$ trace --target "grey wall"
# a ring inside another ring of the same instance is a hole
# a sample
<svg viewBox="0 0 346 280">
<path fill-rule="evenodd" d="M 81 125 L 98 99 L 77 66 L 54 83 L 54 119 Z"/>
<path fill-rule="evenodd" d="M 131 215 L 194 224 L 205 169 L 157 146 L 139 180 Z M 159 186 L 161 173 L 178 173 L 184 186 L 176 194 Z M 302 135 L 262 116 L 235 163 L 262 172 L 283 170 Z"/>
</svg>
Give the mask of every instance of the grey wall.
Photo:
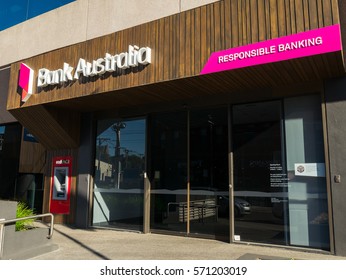
<svg viewBox="0 0 346 280">
<path fill-rule="evenodd" d="M 10 68 L 3 68 L 5 69 L 0 69 L 0 125 L 3 124 L 14 122 L 16 122 L 16 120 L 6 109 L 9 82 L 10 74 Z"/>
<path fill-rule="evenodd" d="M 16 212 L 17 202 L 15 201 L 0 200 L 0 219 L 12 219 L 16 218 Z"/>
<path fill-rule="evenodd" d="M 333 218 L 334 224 L 334 230 L 336 254 L 346 256 L 346 224 L 345 220 L 346 206 L 346 144 L 346 77 L 328 80 L 325 85 L 325 92 L 327 112 L 327 124 L 330 159 L 331 181 Z M 334 175 L 341 175 L 341 182 L 337 184 L 334 180 Z"/>
<path fill-rule="evenodd" d="M 79 148 L 78 157 L 78 173 L 77 186 L 76 219 L 75 226 L 82 228 L 87 228 L 89 225 L 89 213 L 90 183 L 89 185 L 90 178 L 94 169 L 94 156 L 92 152 L 94 148 L 95 138 L 93 129 L 93 118 L 91 114 L 86 114 L 82 116 L 81 131 L 81 143 Z"/>
<path fill-rule="evenodd" d="M 0 47 L 1 51 L 0 62 L 0 67 L 17 61 L 59 48 L 108 34 L 151 21 L 210 3 L 219 1 L 221 0 L 115 0 L 78 0 L 67 5 L 61 7 L 0 32 Z"/>
<path fill-rule="evenodd" d="M 339 12 L 341 31 L 341 36 L 343 48 L 344 53 L 345 52 L 346 42 L 346 1 L 338 1 Z M 346 58 L 344 55 L 344 60 L 346 63 Z"/>
<path fill-rule="evenodd" d="M 13 259 L 18 260 L 31 258 L 45 253 L 53 251 L 58 249 L 58 245 L 54 244 L 52 239 L 46 239 L 49 232 L 48 227 L 38 228 L 33 229 L 25 231 L 15 231 L 15 224 L 13 223 L 5 226 L 5 230 L 3 242 L 3 255 L 0 259 Z M 16 218 L 17 201 L 8 201 L 0 200 L 0 219 L 4 218 L 7 220 Z"/>
</svg>

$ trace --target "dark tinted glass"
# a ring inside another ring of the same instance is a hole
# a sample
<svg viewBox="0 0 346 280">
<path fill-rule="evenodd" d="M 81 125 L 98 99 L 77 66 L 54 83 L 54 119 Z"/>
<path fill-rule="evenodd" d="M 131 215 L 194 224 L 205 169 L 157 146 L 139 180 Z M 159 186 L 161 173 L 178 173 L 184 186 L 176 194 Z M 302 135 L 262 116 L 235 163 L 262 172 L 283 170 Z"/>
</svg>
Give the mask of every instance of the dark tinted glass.
<svg viewBox="0 0 346 280">
<path fill-rule="evenodd" d="M 22 127 L 18 124 L 10 124 L 12 125 L 1 126 L 0 129 L 0 183 L 0 199 L 15 199 L 16 180 L 18 169 L 20 150 L 21 133 Z"/>
<path fill-rule="evenodd" d="M 182 232 L 186 232 L 186 227 L 187 177 L 187 112 L 171 112 L 173 113 L 157 114 L 152 117 L 151 132 L 150 136 L 151 140 L 150 148 L 151 168 L 150 176 L 151 182 L 151 228 Z"/>
<path fill-rule="evenodd" d="M 288 218 L 287 207 L 287 179 L 282 152 L 281 123 L 281 101 L 268 102 L 239 105 L 233 107 L 233 125 L 234 173 L 234 202 L 235 236 L 236 240 L 279 244 L 286 245 L 289 238 L 287 230 Z"/>
<path fill-rule="evenodd" d="M 235 206 L 240 210 L 235 212 L 235 237 L 239 240 L 309 247 L 329 250 L 329 223 L 324 156 L 323 132 L 320 99 L 319 95 L 306 96 L 284 99 L 284 102 L 278 101 L 233 106 L 234 177 L 234 184 Z M 241 212 L 247 207 L 249 211 Z"/>
<path fill-rule="evenodd" d="M 229 240 L 229 196 L 228 187 L 229 183 L 228 168 L 228 127 L 227 108 L 218 108 L 214 109 L 193 111 L 190 112 L 190 179 L 191 183 L 190 206 L 190 232 L 194 233 L 211 235 L 219 239 Z"/>
<path fill-rule="evenodd" d="M 26 174 L 22 173 L 18 175 L 16 183 L 16 198 L 17 200 L 26 202 L 29 208 L 33 210 L 35 214 L 42 214 L 43 198 L 43 191 L 44 193 L 43 184 L 43 174 Z"/>
</svg>

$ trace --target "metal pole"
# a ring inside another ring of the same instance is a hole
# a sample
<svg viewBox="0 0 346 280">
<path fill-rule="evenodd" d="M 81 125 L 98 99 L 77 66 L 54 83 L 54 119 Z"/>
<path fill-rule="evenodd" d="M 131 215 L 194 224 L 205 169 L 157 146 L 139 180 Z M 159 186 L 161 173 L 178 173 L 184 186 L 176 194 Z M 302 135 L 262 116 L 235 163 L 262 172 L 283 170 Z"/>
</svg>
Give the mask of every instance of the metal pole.
<svg viewBox="0 0 346 280">
<path fill-rule="evenodd" d="M 4 232 L 4 224 L 2 223 L 0 223 L 0 260 L 2 259 L 3 253 L 3 248 Z M 0 219 L 0 222 L 5 221 L 5 219 Z"/>
<path fill-rule="evenodd" d="M 45 213 L 47 214 L 42 214 L 33 216 L 29 216 L 21 218 L 9 219 L 10 220 L 0 219 L 0 260 L 2 259 L 3 255 L 4 235 L 5 224 L 9 224 L 14 223 L 18 221 L 30 219 L 34 219 L 42 217 L 47 217 L 47 216 L 51 217 L 51 221 L 50 226 L 49 233 L 47 237 L 49 239 L 52 237 L 54 228 L 54 215 L 50 213 Z"/>
<path fill-rule="evenodd" d="M 120 161 L 120 126 L 118 126 L 116 132 L 116 138 L 115 155 L 116 159 L 115 163 L 116 171 L 115 170 L 116 185 L 117 189 L 119 189 L 120 183 L 121 162 Z"/>
<path fill-rule="evenodd" d="M 191 234 L 190 233 L 190 112 L 188 109 L 187 114 L 187 235 Z"/>
<path fill-rule="evenodd" d="M 49 233 L 47 237 L 49 239 L 52 237 L 54 228 L 54 215 L 50 213 L 45 213 L 47 214 L 42 214 L 31 216 L 24 217 L 22 218 L 18 218 L 6 220 L 4 219 L 0 219 L 0 226 L 7 224 L 15 223 L 15 222 L 24 220 L 35 219 L 43 217 L 51 217 L 51 221 L 50 226 Z M 0 237 L 1 239 L 1 235 Z"/>
<path fill-rule="evenodd" d="M 120 188 L 121 168 L 120 149 L 121 148 L 120 143 L 120 130 L 126 128 L 126 123 L 120 122 L 116 122 L 118 123 L 113 124 L 112 128 L 113 130 L 116 134 L 116 139 L 114 161 L 115 172 L 114 173 L 114 182 L 115 188 L 119 189 Z"/>
</svg>

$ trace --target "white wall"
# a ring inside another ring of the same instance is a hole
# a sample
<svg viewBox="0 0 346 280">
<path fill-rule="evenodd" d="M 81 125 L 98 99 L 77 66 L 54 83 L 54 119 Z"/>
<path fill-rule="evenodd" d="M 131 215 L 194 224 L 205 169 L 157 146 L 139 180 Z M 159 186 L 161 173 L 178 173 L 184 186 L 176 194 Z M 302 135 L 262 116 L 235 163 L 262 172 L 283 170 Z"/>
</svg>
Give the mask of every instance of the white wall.
<svg viewBox="0 0 346 280">
<path fill-rule="evenodd" d="M 185 11 L 191 9 L 208 4 L 215 2 L 221 1 L 219 0 L 180 0 L 181 4 L 180 9 L 182 10 L 180 11 Z"/>
<path fill-rule="evenodd" d="M 78 0 L 67 5 L 61 7 L 0 32 L 0 48 L 1 52 L 0 61 L 0 67 L 11 63 L 46 52 L 83 41 L 101 36 L 151 21 L 190 9 L 221 0 L 109 0 Z"/>
<path fill-rule="evenodd" d="M 79 0 L 72 3 L 36 17 L 0 32 L 0 48 L 1 52 L 0 61 L 0 66 L 39 54 L 65 46 L 86 40 L 86 33 L 88 5 L 88 0 Z"/>
<path fill-rule="evenodd" d="M 89 8 L 87 32 L 87 39 L 98 37 L 102 35 L 108 34 L 147 22 L 171 15 L 179 12 L 179 3 L 175 0 L 148 0 L 144 1 L 140 0 L 89 0 Z"/>
</svg>

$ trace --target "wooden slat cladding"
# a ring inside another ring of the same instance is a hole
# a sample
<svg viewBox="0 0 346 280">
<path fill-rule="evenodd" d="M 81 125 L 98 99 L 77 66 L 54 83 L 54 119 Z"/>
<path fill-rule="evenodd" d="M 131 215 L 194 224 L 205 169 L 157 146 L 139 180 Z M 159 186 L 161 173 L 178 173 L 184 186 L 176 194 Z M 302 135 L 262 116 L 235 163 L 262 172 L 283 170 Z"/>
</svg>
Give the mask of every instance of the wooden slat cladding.
<svg viewBox="0 0 346 280">
<path fill-rule="evenodd" d="M 39 105 L 37 106 L 23 108 L 19 110 L 13 110 L 12 114 L 30 131 L 45 148 L 50 149 L 56 149 L 68 147 L 79 147 L 79 142 L 80 114 L 74 111 L 58 110 Z"/>
<path fill-rule="evenodd" d="M 225 1 L 226 31 L 231 34 L 231 42 L 226 44 L 225 48 L 238 46 L 279 37 L 314 29 L 339 23 L 338 8 L 338 0 L 240 0 L 238 1 Z M 227 30 L 227 25 L 232 26 Z"/>
<path fill-rule="evenodd" d="M 43 146 L 42 144 L 33 142 L 24 141 L 23 137 L 22 136 L 21 147 L 19 165 L 19 172 L 22 173 L 43 173 L 46 161 L 46 150 Z"/>
<path fill-rule="evenodd" d="M 48 86 L 33 96 L 25 103 L 21 104 L 17 84 L 19 67 L 19 63 L 12 64 L 8 104 L 9 110 L 97 94 L 171 80 L 199 75 L 202 68 L 212 52 L 225 49 L 318 28 L 339 23 L 338 0 L 224 0 L 128 29 L 112 34 L 54 51 L 26 60 L 27 64 L 35 70 L 44 67 L 52 70 L 61 69 L 65 61 L 75 68 L 80 57 L 89 61 L 104 57 L 106 52 L 114 54 L 127 51 L 129 45 L 148 46 L 152 48 L 153 55 L 152 64 L 133 70 L 123 70 L 120 75 L 114 73 L 108 73 L 103 77 L 96 77 L 59 86 Z"/>
</svg>

